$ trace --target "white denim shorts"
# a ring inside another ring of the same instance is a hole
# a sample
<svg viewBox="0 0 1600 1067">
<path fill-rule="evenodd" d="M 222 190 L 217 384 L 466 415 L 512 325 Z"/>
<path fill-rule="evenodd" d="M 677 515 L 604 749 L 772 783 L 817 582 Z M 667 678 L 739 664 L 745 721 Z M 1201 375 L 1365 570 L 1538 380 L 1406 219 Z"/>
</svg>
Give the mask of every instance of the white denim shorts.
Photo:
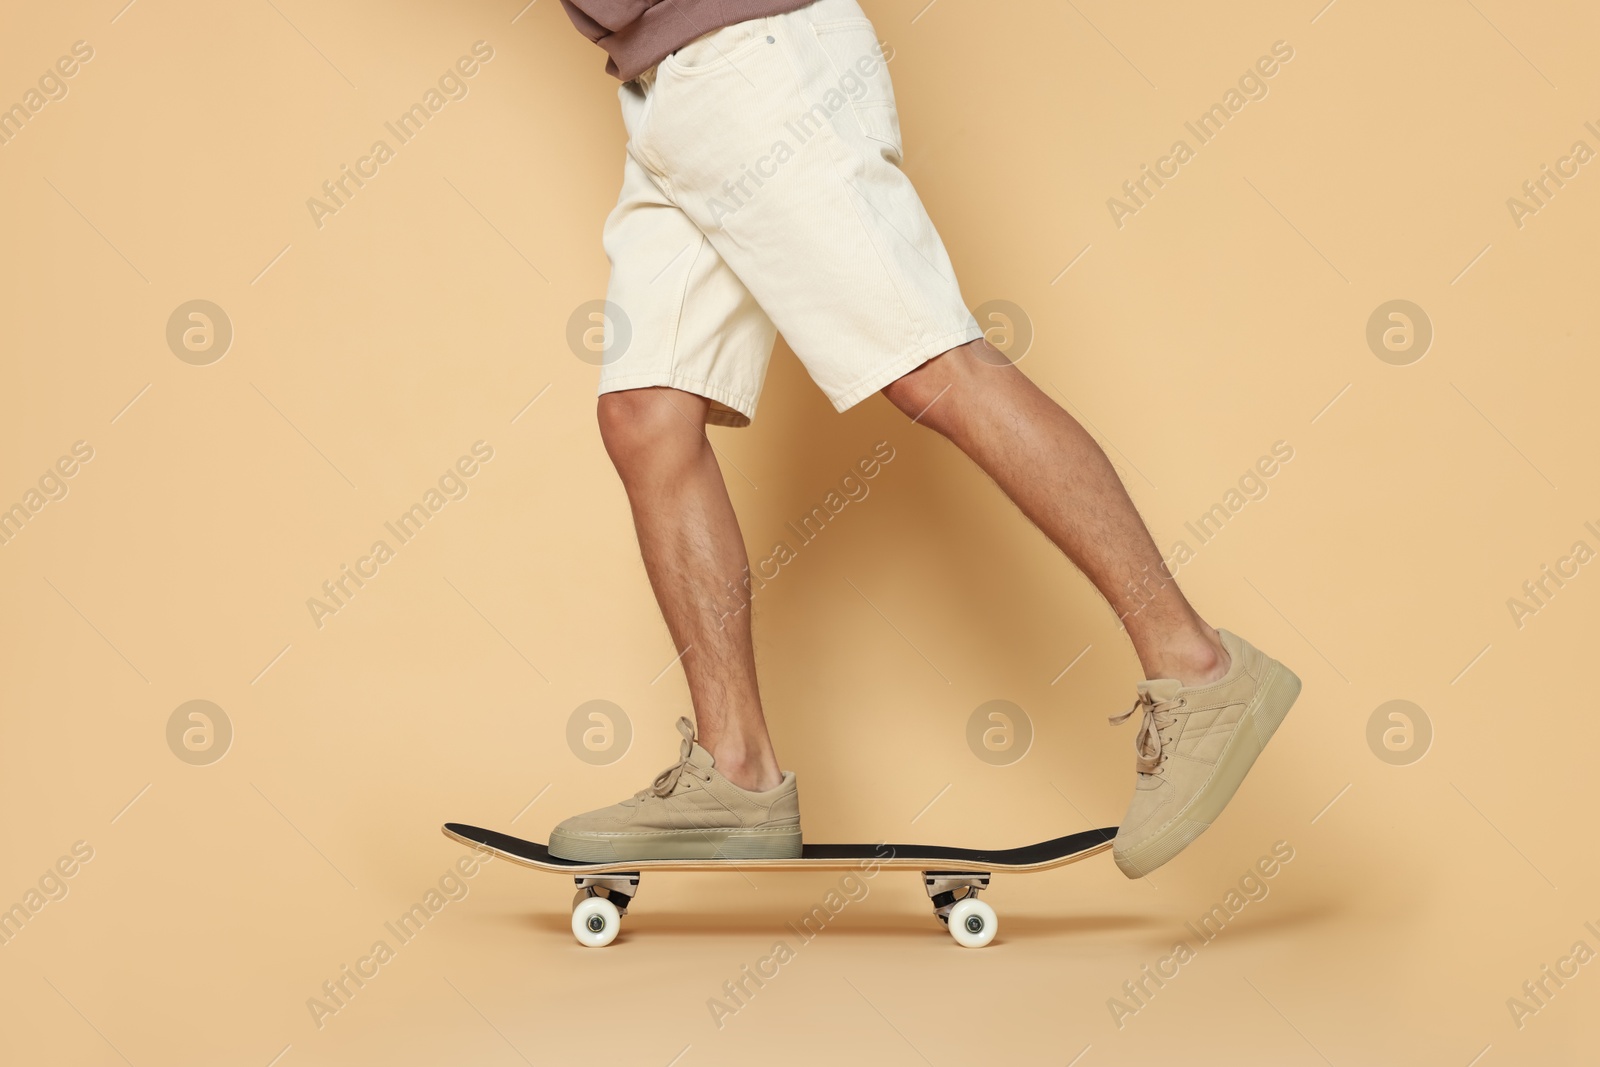
<svg viewBox="0 0 1600 1067">
<path fill-rule="evenodd" d="M 886 52 L 856 0 L 817 0 L 795 11 L 729 25 L 694 40 L 618 90 L 628 139 L 620 199 L 605 222 L 603 242 L 611 267 L 599 393 L 665 385 L 709 398 L 712 423 L 746 427 L 754 413 L 778 331 L 837 410 L 843 411 L 931 358 L 984 334 L 965 304 L 945 247 L 901 165 L 902 143 Z"/>
</svg>

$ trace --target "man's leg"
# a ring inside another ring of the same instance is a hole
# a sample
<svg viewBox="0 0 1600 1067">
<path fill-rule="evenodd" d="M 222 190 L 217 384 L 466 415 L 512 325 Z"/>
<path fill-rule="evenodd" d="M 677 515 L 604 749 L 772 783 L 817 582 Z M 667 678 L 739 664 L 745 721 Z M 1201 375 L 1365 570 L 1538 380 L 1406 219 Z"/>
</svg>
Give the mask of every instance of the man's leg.
<svg viewBox="0 0 1600 1067">
<path fill-rule="evenodd" d="M 748 562 L 743 540 L 722 475 L 704 431 L 709 402 L 700 396 L 667 387 L 607 392 L 598 399 L 598 417 L 604 444 L 626 488 L 646 570 L 687 677 L 701 744 L 715 757 L 717 770 L 739 787 L 761 792 L 778 786 L 781 776 L 766 727 L 757 685 L 747 594 L 736 600 L 726 596 L 731 584 L 743 591 Z"/>
<path fill-rule="evenodd" d="M 998 484 L 1017 506 L 1080 568 L 1112 606 L 1127 629 L 1147 678 L 1175 678 L 1190 686 L 1212 681 L 1226 674 L 1230 661 L 1217 632 L 1201 619 L 1166 572 L 1159 551 L 1106 455 L 1082 426 L 982 338 L 930 360 L 885 388 L 883 392 L 901 411 L 949 438 Z"/>
<path fill-rule="evenodd" d="M 948 437 L 970 456 L 1093 582 L 1121 617 L 1145 669 L 1135 704 L 1116 723 L 1142 710 L 1136 741 L 1137 785 L 1113 846 L 1113 858 L 1128 877 L 1141 877 L 1173 858 L 1216 820 L 1297 698 L 1302 684 L 1292 672 L 1233 633 L 1219 633 L 1201 619 L 1167 575 L 1157 548 L 1105 454 L 1081 426 L 982 338 L 934 358 L 882 390 L 901 410 Z"/>
</svg>

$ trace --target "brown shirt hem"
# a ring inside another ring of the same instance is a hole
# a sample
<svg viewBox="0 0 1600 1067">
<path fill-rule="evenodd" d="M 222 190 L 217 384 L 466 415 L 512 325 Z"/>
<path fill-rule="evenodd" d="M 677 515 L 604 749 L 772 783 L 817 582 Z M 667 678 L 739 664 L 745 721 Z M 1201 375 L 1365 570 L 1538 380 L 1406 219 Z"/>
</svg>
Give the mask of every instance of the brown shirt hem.
<svg viewBox="0 0 1600 1067">
<path fill-rule="evenodd" d="M 810 0 L 608 0 L 560 0 L 576 28 L 608 53 L 607 72 L 622 81 L 629 81 L 655 65 L 667 55 L 704 34 L 746 20 L 785 13 L 809 5 Z"/>
</svg>

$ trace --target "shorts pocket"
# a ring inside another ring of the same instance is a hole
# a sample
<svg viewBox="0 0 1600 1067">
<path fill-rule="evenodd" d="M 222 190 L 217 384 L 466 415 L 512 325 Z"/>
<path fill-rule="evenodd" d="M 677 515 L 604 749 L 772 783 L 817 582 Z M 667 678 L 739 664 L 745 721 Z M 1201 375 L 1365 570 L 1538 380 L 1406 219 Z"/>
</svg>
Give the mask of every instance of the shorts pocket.
<svg viewBox="0 0 1600 1067">
<path fill-rule="evenodd" d="M 837 77 L 827 88 L 836 89 L 849 100 L 864 134 L 892 149 L 893 162 L 899 163 L 903 150 L 900 127 L 892 84 L 883 50 L 871 21 L 865 17 L 813 22 L 812 28 Z"/>
<path fill-rule="evenodd" d="M 740 56 L 768 42 L 768 18 L 758 17 L 717 29 L 692 40 L 667 56 L 663 63 L 681 74 L 697 74 L 731 66 Z"/>
</svg>

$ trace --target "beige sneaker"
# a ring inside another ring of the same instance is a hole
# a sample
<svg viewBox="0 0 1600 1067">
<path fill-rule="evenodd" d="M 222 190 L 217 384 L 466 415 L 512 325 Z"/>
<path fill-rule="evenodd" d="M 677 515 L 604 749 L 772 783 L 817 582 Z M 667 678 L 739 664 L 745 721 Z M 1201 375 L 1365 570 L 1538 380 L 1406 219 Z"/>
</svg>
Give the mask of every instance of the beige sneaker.
<svg viewBox="0 0 1600 1067">
<path fill-rule="evenodd" d="M 715 769 L 713 756 L 694 741 L 694 727 L 686 717 L 676 723 L 683 738 L 678 763 L 659 774 L 650 787 L 617 804 L 567 819 L 552 830 L 548 851 L 556 858 L 585 861 L 652 859 L 793 858 L 801 854 L 797 784 L 794 772 L 784 772 L 782 783 L 768 792 L 752 793 L 733 784 Z"/>
<path fill-rule="evenodd" d="M 1136 790 L 1113 846 L 1114 860 L 1127 877 L 1139 878 L 1170 860 L 1209 827 L 1223 809 L 1298 696 L 1302 683 L 1289 669 L 1228 631 L 1218 631 L 1232 662 L 1223 679 L 1205 686 L 1184 688 L 1176 678 L 1139 681 L 1137 699 L 1130 710 L 1109 720 L 1118 725 L 1142 708 L 1143 716 L 1136 740 L 1138 778 Z"/>
</svg>

